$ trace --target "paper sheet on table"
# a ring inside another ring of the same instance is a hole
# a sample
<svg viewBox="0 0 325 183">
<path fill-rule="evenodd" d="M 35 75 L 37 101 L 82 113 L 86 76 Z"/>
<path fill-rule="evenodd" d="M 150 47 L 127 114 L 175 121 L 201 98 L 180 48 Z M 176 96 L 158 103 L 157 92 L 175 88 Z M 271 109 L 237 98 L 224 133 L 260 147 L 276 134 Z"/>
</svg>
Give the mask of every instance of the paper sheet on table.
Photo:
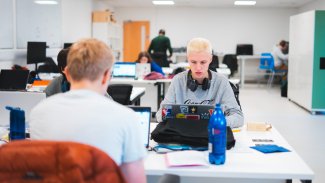
<svg viewBox="0 0 325 183">
<path fill-rule="evenodd" d="M 209 162 L 208 162 L 206 157 L 206 153 L 201 151 L 196 151 L 191 150 L 187 151 L 182 151 L 170 152 L 166 154 L 165 155 L 168 168 L 169 167 L 181 167 L 200 166 L 209 166 Z"/>
</svg>

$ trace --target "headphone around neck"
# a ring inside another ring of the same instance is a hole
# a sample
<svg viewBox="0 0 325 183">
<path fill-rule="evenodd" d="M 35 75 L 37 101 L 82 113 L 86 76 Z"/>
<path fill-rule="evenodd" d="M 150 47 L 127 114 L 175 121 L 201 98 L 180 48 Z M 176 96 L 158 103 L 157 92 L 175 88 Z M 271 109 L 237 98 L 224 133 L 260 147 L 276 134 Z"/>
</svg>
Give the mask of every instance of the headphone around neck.
<svg viewBox="0 0 325 183">
<path fill-rule="evenodd" d="M 196 80 L 192 78 L 191 70 L 188 71 L 187 80 L 187 86 L 192 92 L 197 91 L 195 90 L 199 87 L 197 86 L 200 85 Z M 209 78 L 205 78 L 203 79 L 202 88 L 204 90 L 206 90 L 210 88 L 210 81 L 212 77 L 211 72 L 212 71 L 208 70 Z"/>
</svg>

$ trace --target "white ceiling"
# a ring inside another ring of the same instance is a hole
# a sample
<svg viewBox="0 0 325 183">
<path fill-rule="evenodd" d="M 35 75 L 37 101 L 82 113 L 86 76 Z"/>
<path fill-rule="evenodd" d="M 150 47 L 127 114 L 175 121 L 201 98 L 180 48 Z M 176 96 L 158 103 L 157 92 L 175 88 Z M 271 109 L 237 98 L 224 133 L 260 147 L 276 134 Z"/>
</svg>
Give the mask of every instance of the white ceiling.
<svg viewBox="0 0 325 183">
<path fill-rule="evenodd" d="M 235 0 L 174 0 L 175 4 L 174 6 L 181 7 L 234 7 L 234 4 L 233 6 Z M 266 8 L 270 7 L 271 8 L 298 8 L 310 2 L 314 1 L 316 0 L 256 0 L 257 2 L 255 7 Z M 154 7 L 151 0 L 94 0 L 96 1 L 109 3 L 111 5 L 115 7 Z"/>
</svg>

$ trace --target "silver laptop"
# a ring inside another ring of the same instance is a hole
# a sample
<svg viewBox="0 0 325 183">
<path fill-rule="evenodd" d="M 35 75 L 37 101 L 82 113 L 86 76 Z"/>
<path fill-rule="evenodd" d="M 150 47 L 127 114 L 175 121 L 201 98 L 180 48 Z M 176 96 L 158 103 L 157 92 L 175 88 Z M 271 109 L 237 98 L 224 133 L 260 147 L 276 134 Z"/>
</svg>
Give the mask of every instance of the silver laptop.
<svg viewBox="0 0 325 183">
<path fill-rule="evenodd" d="M 151 72 L 151 67 L 150 63 L 137 63 L 136 66 L 136 77 L 140 79 L 142 79 L 148 74 Z"/>
<path fill-rule="evenodd" d="M 148 148 L 149 146 L 150 127 L 151 113 L 151 109 L 152 108 L 148 107 L 132 106 L 128 106 L 135 111 L 138 117 L 141 124 L 142 140 L 145 147 Z"/>
<path fill-rule="evenodd" d="M 38 103 L 46 98 L 46 94 L 45 93 L 35 92 L 29 92 L 9 91 L 0 91 L 0 126 L 9 126 L 10 118 L 10 111 L 4 108 L 7 106 L 16 107 L 18 107 L 25 111 L 25 118 L 26 122 L 29 122 L 29 116 L 31 111 L 33 107 L 37 105 Z"/>
</svg>

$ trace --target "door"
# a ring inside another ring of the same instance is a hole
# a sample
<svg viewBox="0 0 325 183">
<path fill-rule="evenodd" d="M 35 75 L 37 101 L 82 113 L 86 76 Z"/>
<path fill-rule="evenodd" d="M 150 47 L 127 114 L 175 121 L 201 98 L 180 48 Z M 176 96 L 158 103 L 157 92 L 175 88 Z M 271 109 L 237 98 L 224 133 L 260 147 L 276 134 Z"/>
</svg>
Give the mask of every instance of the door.
<svg viewBox="0 0 325 183">
<path fill-rule="evenodd" d="M 123 33 L 124 31 L 123 40 L 123 61 L 134 62 L 137 58 L 139 52 L 143 51 L 147 51 L 148 48 L 150 43 L 149 36 L 150 38 L 150 22 L 148 21 L 125 21 L 123 25 Z"/>
</svg>

